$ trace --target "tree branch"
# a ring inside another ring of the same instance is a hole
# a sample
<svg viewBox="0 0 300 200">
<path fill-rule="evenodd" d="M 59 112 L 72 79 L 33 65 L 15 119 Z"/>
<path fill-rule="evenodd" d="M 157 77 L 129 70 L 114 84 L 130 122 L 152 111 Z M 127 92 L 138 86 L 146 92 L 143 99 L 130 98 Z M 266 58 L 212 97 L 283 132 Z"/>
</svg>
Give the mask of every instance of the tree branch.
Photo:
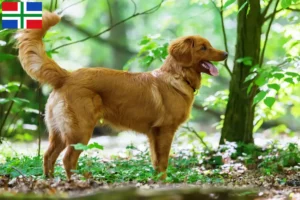
<svg viewBox="0 0 300 200">
<path fill-rule="evenodd" d="M 113 16 L 110 4 L 109 0 L 107 0 L 108 10 L 109 8 L 110 21 L 110 25 L 112 25 L 114 21 L 113 18 Z"/>
<path fill-rule="evenodd" d="M 92 33 L 87 30 L 76 25 L 72 22 L 64 18 L 62 18 L 61 22 L 69 27 L 74 29 L 82 34 L 87 35 L 85 36 L 90 37 L 96 41 L 100 44 L 102 45 L 104 42 L 104 44 L 108 44 L 114 47 L 119 51 L 127 54 L 134 55 L 138 53 L 136 52 L 131 50 L 126 46 L 124 46 L 113 41 L 105 39 L 98 37 L 92 37 L 93 35 L 93 33 Z"/>
<path fill-rule="evenodd" d="M 181 127 L 187 130 L 192 133 L 198 138 L 205 148 L 206 149 L 210 149 L 204 141 L 202 137 L 198 135 L 197 131 L 193 128 L 187 125 L 188 126 L 185 126 Z"/>
<path fill-rule="evenodd" d="M 273 22 L 274 18 L 276 14 L 276 10 L 279 3 L 279 0 L 277 0 L 274 8 L 273 14 L 271 18 L 271 20 L 267 29 L 265 40 L 262 51 L 260 57 L 259 67 L 261 67 L 263 63 L 265 51 L 267 44 L 269 34 L 271 26 Z"/>
<path fill-rule="evenodd" d="M 134 12 L 133 13 L 135 14 L 137 10 L 137 6 L 134 0 L 131 0 L 132 4 L 133 2 L 134 8 Z"/>
<path fill-rule="evenodd" d="M 84 1 L 86 0 L 81 0 L 79 1 L 74 3 L 64 8 L 57 13 L 60 14 L 66 10 L 67 9 L 73 6 L 83 2 Z"/>
<path fill-rule="evenodd" d="M 212 3 L 218 11 L 220 15 L 222 27 L 222 30 L 224 42 L 225 49 L 228 54 L 229 54 L 228 46 L 227 41 L 227 37 L 224 23 L 223 10 L 223 0 L 221 0 L 221 9 L 219 9 L 213 0 L 211 0 Z M 230 75 L 231 77 L 232 75 L 232 73 L 230 69 L 229 68 L 227 61 L 227 58 L 224 62 L 224 65 Z"/>
<path fill-rule="evenodd" d="M 61 48 L 67 46 L 78 43 L 83 42 L 91 38 L 97 37 L 109 31 L 113 28 L 135 17 L 142 15 L 150 14 L 158 10 L 161 6 L 164 1 L 165 0 L 161 0 L 161 2 L 157 5 L 151 8 L 140 13 L 134 13 L 130 16 L 114 24 L 108 28 L 101 32 L 91 36 L 84 38 L 80 40 L 64 44 L 60 46 L 56 47 L 53 49 L 51 50 L 53 51 Z"/>
<path fill-rule="evenodd" d="M 290 10 L 296 12 L 300 12 L 300 9 L 297 9 L 288 7 L 288 8 L 283 9 L 285 8 L 283 8 L 275 11 L 275 15 L 276 14 L 284 10 Z M 269 15 L 264 18 L 263 21 L 264 22 L 268 20 L 272 17 L 274 13 L 273 13 Z M 294 4 L 291 6 L 297 5 L 299 4 Z"/>
<path fill-rule="evenodd" d="M 263 17 L 265 17 L 271 4 L 272 4 L 273 0 L 270 0 L 270 1 L 264 10 L 261 15 Z"/>
<path fill-rule="evenodd" d="M 219 117 L 223 114 L 222 113 L 215 110 L 209 109 L 207 109 L 203 106 L 199 104 L 194 103 L 193 106 L 193 108 L 198 109 L 196 110 L 202 111 L 208 113 L 217 118 L 221 118 Z"/>
</svg>

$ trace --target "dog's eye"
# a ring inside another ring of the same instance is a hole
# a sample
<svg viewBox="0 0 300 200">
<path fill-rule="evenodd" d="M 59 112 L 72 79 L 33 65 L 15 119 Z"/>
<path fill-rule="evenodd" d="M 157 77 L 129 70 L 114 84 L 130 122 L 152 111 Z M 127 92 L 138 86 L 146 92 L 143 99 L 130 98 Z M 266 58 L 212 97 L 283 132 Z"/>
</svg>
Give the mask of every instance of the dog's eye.
<svg viewBox="0 0 300 200">
<path fill-rule="evenodd" d="M 206 46 L 202 46 L 201 49 L 203 51 L 207 50 Z"/>
</svg>

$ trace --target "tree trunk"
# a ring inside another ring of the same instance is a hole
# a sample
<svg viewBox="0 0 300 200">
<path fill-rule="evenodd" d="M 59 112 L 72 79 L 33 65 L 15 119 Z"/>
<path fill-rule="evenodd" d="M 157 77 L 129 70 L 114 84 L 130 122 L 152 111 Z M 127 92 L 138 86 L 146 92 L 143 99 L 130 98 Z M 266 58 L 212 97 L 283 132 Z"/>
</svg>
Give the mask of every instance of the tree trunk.
<svg viewBox="0 0 300 200">
<path fill-rule="evenodd" d="M 249 83 L 244 83 L 245 78 L 249 75 L 250 69 L 252 67 L 236 62 L 234 64 L 232 78 L 230 84 L 230 93 L 225 115 L 225 118 L 221 134 L 220 144 L 222 144 L 226 141 L 237 141 L 247 143 L 253 143 L 253 133 L 255 108 L 253 105 L 253 101 L 257 88 L 254 88 L 250 95 L 247 94 Z M 262 30 L 261 15 L 260 13 L 261 9 L 259 0 L 251 0 L 238 14 L 237 36 L 237 40 L 235 56 L 235 60 L 239 58 L 248 57 L 252 57 L 252 66 L 259 63 L 261 28 Z M 239 9 L 247 0 L 238 0 Z M 249 10 L 247 15 L 248 8 Z"/>
<path fill-rule="evenodd" d="M 113 41 L 114 43 L 119 44 L 125 47 L 127 46 L 127 37 L 126 33 L 127 27 L 127 23 L 123 23 L 113 28 L 110 32 L 110 36 L 109 40 Z M 112 26 L 115 23 L 124 19 L 122 12 L 126 7 L 128 5 L 124 4 L 124 1 L 114 0 L 110 0 L 111 11 L 110 22 Z M 120 52 L 120 47 L 112 46 L 112 50 L 113 66 L 111 66 L 115 69 L 119 69 L 121 70 L 128 60 L 129 60 L 130 56 L 129 54 L 125 54 Z"/>
</svg>

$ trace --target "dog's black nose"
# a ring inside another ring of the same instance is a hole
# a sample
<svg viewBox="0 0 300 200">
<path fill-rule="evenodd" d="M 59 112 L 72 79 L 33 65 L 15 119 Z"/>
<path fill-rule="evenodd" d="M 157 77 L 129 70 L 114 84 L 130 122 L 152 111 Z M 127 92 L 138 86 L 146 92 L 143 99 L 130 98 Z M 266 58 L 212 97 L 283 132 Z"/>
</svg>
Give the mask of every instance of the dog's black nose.
<svg viewBox="0 0 300 200">
<path fill-rule="evenodd" d="M 227 58 L 228 57 L 228 53 L 226 52 L 224 52 L 224 57 Z"/>
</svg>

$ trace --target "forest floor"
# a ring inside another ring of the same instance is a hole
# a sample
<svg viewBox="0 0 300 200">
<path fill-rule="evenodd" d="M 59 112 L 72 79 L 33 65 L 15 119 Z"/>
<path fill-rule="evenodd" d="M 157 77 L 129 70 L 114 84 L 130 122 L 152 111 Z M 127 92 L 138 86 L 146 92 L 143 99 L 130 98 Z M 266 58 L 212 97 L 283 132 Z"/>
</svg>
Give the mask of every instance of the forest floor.
<svg viewBox="0 0 300 200">
<path fill-rule="evenodd" d="M 45 179 L 42 174 L 42 161 L 41 157 L 36 156 L 36 143 L 13 143 L 6 141 L 0 146 L 0 181 L 0 200 L 2 195 L 6 199 L 12 195 L 15 200 L 18 193 L 22 199 L 22 194 L 34 194 L 44 199 L 48 198 L 75 197 L 91 195 L 98 195 L 107 200 L 107 196 L 118 195 L 124 199 L 164 199 L 164 197 L 173 197 L 167 199 L 176 199 L 176 195 L 182 199 L 193 199 L 189 197 L 208 199 L 300 199 L 300 154 L 298 142 L 298 137 L 289 137 L 285 135 L 276 136 L 278 141 L 274 143 L 274 136 L 266 134 L 255 135 L 255 141 L 258 146 L 229 143 L 217 149 L 218 135 L 206 136 L 205 141 L 212 146 L 210 150 L 202 148 L 200 143 L 195 138 L 183 137 L 176 138 L 172 150 L 168 171 L 168 178 L 163 182 L 159 180 L 159 175 L 155 175 L 150 163 L 145 136 L 130 134 L 122 134 L 117 137 L 101 137 L 93 138 L 91 143 L 96 142 L 104 146 L 104 150 L 94 149 L 89 149 L 84 152 L 79 161 L 78 167 L 72 181 L 66 181 L 60 157 L 57 165 L 54 179 Z M 42 144 L 42 151 L 48 146 L 45 140 Z M 34 198 L 28 195 L 29 199 Z M 110 191 L 114 191 L 113 195 Z"/>
</svg>

